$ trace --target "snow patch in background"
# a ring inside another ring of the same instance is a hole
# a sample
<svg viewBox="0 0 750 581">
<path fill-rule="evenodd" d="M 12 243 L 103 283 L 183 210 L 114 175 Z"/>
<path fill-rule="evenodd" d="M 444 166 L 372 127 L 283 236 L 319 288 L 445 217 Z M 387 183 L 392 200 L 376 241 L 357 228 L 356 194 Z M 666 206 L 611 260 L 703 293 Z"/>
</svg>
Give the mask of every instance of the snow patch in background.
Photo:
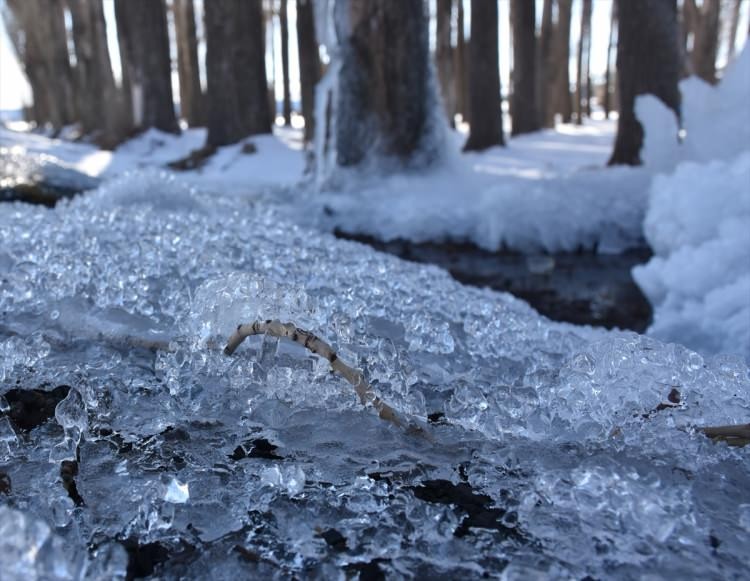
<svg viewBox="0 0 750 581">
<path fill-rule="evenodd" d="M 648 264 L 634 269 L 634 278 L 655 307 L 654 322 L 648 333 L 665 341 L 674 341 L 705 353 L 734 353 L 750 359 L 750 105 L 750 48 L 746 48 L 728 68 L 721 83 L 714 88 L 696 77 L 680 82 L 686 135 L 682 145 L 676 142 L 677 121 L 671 110 L 653 96 L 638 97 L 636 105 L 637 113 L 645 129 L 644 162 L 649 169 L 670 174 L 657 176 L 651 185 L 649 206 L 644 224 L 645 236 L 656 254 Z"/>
<path fill-rule="evenodd" d="M 646 167 L 656 172 L 671 172 L 679 162 L 687 161 L 704 162 L 721 159 L 730 159 L 740 152 L 750 148 L 750 45 L 727 68 L 723 78 L 718 85 L 712 86 L 697 77 L 690 77 L 680 82 L 684 136 L 682 143 L 678 143 L 677 136 L 678 128 L 676 116 L 662 101 L 650 94 L 636 98 L 636 115 L 645 128 L 645 134 L 642 158 Z"/>
<path fill-rule="evenodd" d="M 729 162 L 715 161 L 707 164 L 683 163 L 671 176 L 657 176 L 652 186 L 650 203 L 645 225 L 645 234 L 656 255 L 648 264 L 634 269 L 634 278 L 655 307 L 654 322 L 648 333 L 665 341 L 675 341 L 702 352 L 739 354 L 750 360 L 750 151 Z"/>
<path fill-rule="evenodd" d="M 613 122 L 593 122 L 583 127 L 566 126 L 510 140 L 507 148 L 494 147 L 484 152 L 459 155 L 464 136 L 453 132 L 453 150 L 445 163 L 429 171 L 365 175 L 356 172 L 351 178 L 310 197 L 295 218 L 324 229 L 339 228 L 348 232 L 369 234 L 385 241 L 401 238 L 417 242 L 443 240 L 470 241 L 488 250 L 496 250 L 504 246 L 527 251 L 573 251 L 582 247 L 607 252 L 617 252 L 643 244 L 641 227 L 651 175 L 641 168 L 605 168 L 614 133 Z"/>
</svg>

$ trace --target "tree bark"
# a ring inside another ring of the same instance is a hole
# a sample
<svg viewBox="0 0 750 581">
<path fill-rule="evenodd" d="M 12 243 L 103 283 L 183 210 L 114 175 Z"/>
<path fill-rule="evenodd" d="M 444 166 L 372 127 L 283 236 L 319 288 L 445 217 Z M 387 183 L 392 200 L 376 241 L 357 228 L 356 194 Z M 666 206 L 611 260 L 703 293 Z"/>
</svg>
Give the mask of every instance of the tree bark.
<svg viewBox="0 0 750 581">
<path fill-rule="evenodd" d="M 467 42 L 465 38 L 465 16 L 463 0 L 457 0 L 457 42 L 454 54 L 454 74 L 455 82 L 456 112 L 461 114 L 464 122 L 468 121 L 468 57 Z"/>
<path fill-rule="evenodd" d="M 620 112 L 614 150 L 609 164 L 622 164 L 637 165 L 641 163 L 640 154 L 644 133 L 641 125 L 635 116 L 634 107 L 636 96 L 648 93 L 656 95 L 680 117 L 680 94 L 678 88 L 680 65 L 676 0 L 617 0 L 619 23 L 617 64 L 620 105 Z"/>
<path fill-rule="evenodd" d="M 590 78 L 588 72 L 588 60 L 592 6 L 591 0 L 583 0 L 581 15 L 580 28 L 577 57 L 576 88 L 576 123 L 582 126 L 584 111 L 590 109 L 590 92 L 586 94 L 584 89 L 590 87 Z"/>
<path fill-rule="evenodd" d="M 438 76 L 444 108 L 451 127 L 455 126 L 454 116 L 456 107 L 455 89 L 456 85 L 453 74 L 453 53 L 451 45 L 451 29 L 453 0 L 437 0 L 436 11 L 436 61 Z"/>
<path fill-rule="evenodd" d="M 175 114 L 171 82 L 171 69 L 165 0 L 114 0 L 123 73 L 129 87 L 135 130 L 144 130 L 151 127 L 167 132 L 180 133 Z"/>
<path fill-rule="evenodd" d="M 570 123 L 572 119 L 572 103 L 570 89 L 570 74 L 569 69 L 572 8 L 572 0 L 557 0 L 558 8 L 558 18 L 555 29 L 554 40 L 554 52 L 556 59 L 554 66 L 555 74 L 553 98 L 553 115 L 560 112 L 564 123 Z"/>
<path fill-rule="evenodd" d="M 469 80 L 469 113 L 470 133 L 463 151 L 480 151 L 496 145 L 504 145 L 498 53 L 498 4 L 493 0 L 471 0 L 471 26 Z"/>
<path fill-rule="evenodd" d="M 513 68 L 512 77 L 513 81 L 512 108 L 512 136 L 536 131 L 540 129 L 539 116 L 537 109 L 537 82 L 536 67 L 537 63 L 536 48 L 536 27 L 535 2 L 530 2 L 526 0 L 512 0 L 511 9 L 513 37 Z"/>
<path fill-rule="evenodd" d="M 736 41 L 739 25 L 740 11 L 742 3 L 742 0 L 735 0 L 732 9 L 728 34 L 728 60 L 732 60 L 736 51 Z"/>
<path fill-rule="evenodd" d="M 302 111 L 305 123 L 304 139 L 308 144 L 313 141 L 315 133 L 315 98 L 316 86 L 320 78 L 321 69 L 315 27 L 315 20 L 313 0 L 296 0 L 297 16 L 298 54 L 299 59 Z"/>
<path fill-rule="evenodd" d="M 9 0 L 8 5 L 14 20 L 15 31 L 10 34 L 16 38 L 13 42 L 32 88 L 34 120 L 40 124 L 48 123 L 56 130 L 77 120 L 74 89 L 73 72 L 68 55 L 67 38 L 65 26 L 65 6 L 63 0 Z"/>
<path fill-rule="evenodd" d="M 427 150 L 431 145 L 429 138 L 433 136 L 432 111 L 436 96 L 431 92 L 427 21 L 423 0 L 337 0 L 335 7 L 341 60 L 339 72 L 340 86 L 336 108 L 336 159 L 339 166 L 356 166 L 372 155 L 390 158 L 405 164 L 417 161 L 416 155 L 420 154 L 419 162 L 428 163 L 435 158 Z"/>
<path fill-rule="evenodd" d="M 212 0 L 205 3 L 206 63 L 208 102 L 208 127 L 207 146 L 215 147 L 234 143 L 250 135 L 271 132 L 271 126 L 265 65 L 265 47 L 263 31 L 263 16 L 261 0 Z"/>
<path fill-rule="evenodd" d="M 288 11 L 287 0 L 280 0 L 280 7 L 279 11 L 280 19 L 281 47 L 282 70 L 283 92 L 283 115 L 286 126 L 291 125 L 291 115 L 292 111 L 290 89 L 289 64 L 289 41 L 288 18 Z"/>
<path fill-rule="evenodd" d="M 617 24 L 617 3 L 613 1 L 611 10 L 609 38 L 607 52 L 607 59 L 605 73 L 604 102 L 605 117 L 609 120 L 613 106 L 612 91 L 613 93 L 612 72 L 612 54 Z"/>
<path fill-rule="evenodd" d="M 700 8 L 695 5 L 695 0 L 685 0 L 685 8 L 690 11 L 693 24 L 692 30 L 693 34 L 693 46 L 691 54 L 692 65 L 694 74 L 712 84 L 716 82 L 716 59 L 718 50 L 721 0 L 704 0 Z"/>
<path fill-rule="evenodd" d="M 181 114 L 189 126 L 202 126 L 205 122 L 205 114 L 204 97 L 200 81 L 200 74 L 198 57 L 196 27 L 193 0 L 173 0 L 173 8 L 176 36 Z"/>
<path fill-rule="evenodd" d="M 124 117 L 125 102 L 121 91 L 116 85 L 112 70 L 106 34 L 106 25 L 103 8 L 102 0 L 67 0 L 68 6 L 71 13 L 73 37 L 76 57 L 76 97 L 78 116 L 84 133 L 90 136 L 97 144 L 106 149 L 112 149 L 126 138 L 128 129 Z"/>
<path fill-rule="evenodd" d="M 540 127 L 554 128 L 554 113 L 549 114 L 548 102 L 552 87 L 551 78 L 551 56 L 553 25 L 552 10 L 553 0 L 544 0 L 540 33 L 539 38 L 539 49 L 537 53 L 537 78 L 536 82 L 537 88 L 537 110 Z"/>
</svg>

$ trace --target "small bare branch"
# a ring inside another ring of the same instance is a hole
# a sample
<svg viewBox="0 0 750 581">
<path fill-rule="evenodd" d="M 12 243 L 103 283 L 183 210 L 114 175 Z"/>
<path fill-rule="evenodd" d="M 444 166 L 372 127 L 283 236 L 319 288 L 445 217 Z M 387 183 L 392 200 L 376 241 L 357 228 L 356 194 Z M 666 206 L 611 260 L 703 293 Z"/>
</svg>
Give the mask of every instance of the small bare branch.
<svg viewBox="0 0 750 581">
<path fill-rule="evenodd" d="M 702 433 L 714 441 L 723 441 L 732 446 L 744 446 L 750 443 L 750 423 L 748 424 L 728 425 L 724 426 L 708 427 L 698 428 Z"/>
<path fill-rule="evenodd" d="M 299 328 L 292 323 L 283 323 L 277 320 L 257 321 L 251 324 L 241 324 L 230 337 L 224 350 L 225 355 L 232 355 L 239 346 L 248 336 L 265 334 L 291 340 L 301 345 L 313 353 L 329 361 L 331 367 L 349 382 L 354 388 L 361 402 L 365 406 L 369 404 L 378 412 L 379 417 L 401 428 L 429 438 L 423 428 L 413 423 L 404 421 L 395 410 L 376 395 L 362 373 L 341 360 L 331 346 L 311 332 Z"/>
</svg>

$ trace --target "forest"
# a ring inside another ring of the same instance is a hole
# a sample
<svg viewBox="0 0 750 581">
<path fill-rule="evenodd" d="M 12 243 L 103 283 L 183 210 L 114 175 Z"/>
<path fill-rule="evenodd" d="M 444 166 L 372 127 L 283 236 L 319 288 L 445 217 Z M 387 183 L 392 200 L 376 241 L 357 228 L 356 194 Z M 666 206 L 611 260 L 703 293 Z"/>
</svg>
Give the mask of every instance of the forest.
<svg viewBox="0 0 750 581">
<path fill-rule="evenodd" d="M 0 581 L 146 579 L 743 579 L 750 568 L 750 21 L 749 0 L 0 0 Z"/>
</svg>

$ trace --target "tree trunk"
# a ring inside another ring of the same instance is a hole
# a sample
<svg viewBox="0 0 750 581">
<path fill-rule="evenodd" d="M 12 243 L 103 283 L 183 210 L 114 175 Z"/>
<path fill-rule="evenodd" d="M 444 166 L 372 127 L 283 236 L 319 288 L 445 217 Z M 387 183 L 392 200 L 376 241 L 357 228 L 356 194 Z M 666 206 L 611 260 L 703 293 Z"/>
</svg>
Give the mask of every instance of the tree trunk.
<svg viewBox="0 0 750 581">
<path fill-rule="evenodd" d="M 171 69 L 165 0 L 115 0 L 115 8 L 122 65 L 123 75 L 127 75 L 130 91 L 134 125 L 137 130 L 142 130 L 152 127 L 166 132 L 179 133 L 179 128 L 175 114 L 171 82 Z"/>
<path fill-rule="evenodd" d="M 125 121 L 125 103 L 122 93 L 116 85 L 112 70 L 106 34 L 106 23 L 104 15 L 102 0 L 68 0 L 72 21 L 72 29 L 77 63 L 76 68 L 76 101 L 83 132 L 92 137 L 97 144 L 106 149 L 113 148 L 125 139 L 129 128 Z"/>
<path fill-rule="evenodd" d="M 742 3 L 742 0 L 734 0 L 730 21 L 728 35 L 728 60 L 731 61 L 735 54 L 737 33 L 739 27 L 740 11 Z"/>
<path fill-rule="evenodd" d="M 552 76 L 552 70 L 551 55 L 553 24 L 552 13 L 553 0 L 544 0 L 543 7 L 541 27 L 539 38 L 539 49 L 537 55 L 537 78 L 536 82 L 537 86 L 537 110 L 540 126 L 550 128 L 554 127 L 554 112 L 550 116 L 548 105 L 549 98 L 552 86 L 551 80 Z"/>
<path fill-rule="evenodd" d="M 65 6 L 63 0 L 8 0 L 8 6 L 13 16 L 16 38 L 14 42 L 30 84 L 34 103 L 33 110 L 35 121 L 40 124 L 50 123 L 54 129 L 59 129 L 66 125 L 76 121 L 76 111 L 73 74 L 68 55 L 67 38 L 65 26 Z"/>
<path fill-rule="evenodd" d="M 560 113 L 564 123 L 570 123 L 572 119 L 572 103 L 570 89 L 570 74 L 569 69 L 572 8 L 572 0 L 557 0 L 558 8 L 558 18 L 555 31 L 555 47 L 554 52 L 556 59 L 554 66 L 555 71 L 554 106 L 554 113 Z"/>
<path fill-rule="evenodd" d="M 640 152 L 643 140 L 643 128 L 635 116 L 634 107 L 636 96 L 649 93 L 658 97 L 680 117 L 680 94 L 678 88 L 680 65 L 676 0 L 617 0 L 619 24 L 617 64 L 620 105 L 620 112 L 614 150 L 609 164 L 622 164 L 637 165 L 641 163 Z"/>
<path fill-rule="evenodd" d="M 451 127 L 455 126 L 454 114 L 456 107 L 455 89 L 456 85 L 453 75 L 453 55 L 451 44 L 452 0 L 437 0 L 436 13 L 436 61 L 438 76 L 444 108 Z"/>
<path fill-rule="evenodd" d="M 308 143 L 313 142 L 315 131 L 315 98 L 316 86 L 319 80 L 321 72 L 317 38 L 316 38 L 314 9 L 313 0 L 296 0 L 297 16 L 298 56 L 299 60 L 302 109 L 305 125 L 304 140 Z"/>
<path fill-rule="evenodd" d="M 281 47 L 282 70 L 283 92 L 283 115 L 286 126 L 291 125 L 291 115 L 292 111 L 290 89 L 289 64 L 289 42 L 288 19 L 288 11 L 287 0 L 280 0 L 280 7 L 279 11 L 280 19 Z"/>
<path fill-rule="evenodd" d="M 261 0 L 212 0 L 204 3 L 206 40 L 206 63 L 208 102 L 208 129 L 207 146 L 214 147 L 234 143 L 252 134 L 269 133 L 271 129 L 265 68 L 265 48 L 263 32 L 263 16 Z"/>
<path fill-rule="evenodd" d="M 712 84 L 716 82 L 716 59 L 718 50 L 721 0 L 704 0 L 699 9 L 694 0 L 685 0 L 684 9 L 687 15 L 686 21 L 690 23 L 690 29 L 692 33 L 693 43 L 692 50 L 690 54 L 693 74 Z"/>
<path fill-rule="evenodd" d="M 470 133 L 463 151 L 480 151 L 496 145 L 504 145 L 498 53 L 498 4 L 493 0 L 471 0 L 471 25 L 469 81 L 469 113 Z"/>
<path fill-rule="evenodd" d="M 605 117 L 609 119 L 613 107 L 612 98 L 613 87 L 612 78 L 612 53 L 617 23 L 617 3 L 613 1 L 611 11 L 610 28 L 607 52 L 607 59 L 605 72 L 604 103 Z"/>
<path fill-rule="evenodd" d="M 173 0 L 173 10 L 176 34 L 181 115 L 187 122 L 189 126 L 202 126 L 205 122 L 204 96 L 201 88 L 197 44 L 196 26 L 193 0 Z"/>
<path fill-rule="evenodd" d="M 352 166 L 362 163 L 370 155 L 388 157 L 406 164 L 415 161 L 416 154 L 421 153 L 420 161 L 427 162 L 433 160 L 426 150 L 433 131 L 432 117 L 435 95 L 431 92 L 427 21 L 423 0 L 337 0 L 335 5 L 341 61 L 339 73 L 340 87 L 336 112 L 336 159 L 339 166 Z"/>
<path fill-rule="evenodd" d="M 536 131 L 540 129 L 536 92 L 537 88 L 536 67 L 537 63 L 536 50 L 536 28 L 535 3 L 527 0 L 512 0 L 511 8 L 513 39 L 513 71 L 512 75 L 513 83 L 512 106 L 512 136 Z"/>
<path fill-rule="evenodd" d="M 468 53 L 465 36 L 465 16 L 463 0 L 457 0 L 457 42 L 454 54 L 454 72 L 456 104 L 456 113 L 460 113 L 464 122 L 468 120 Z"/>
<path fill-rule="evenodd" d="M 590 99 L 590 94 L 586 94 L 585 98 L 584 86 L 588 86 L 590 82 L 587 63 L 588 45 L 590 37 L 590 33 L 592 6 L 591 0 L 583 0 L 583 4 L 581 13 L 580 30 L 577 57 L 576 88 L 576 123 L 582 126 L 584 111 L 589 108 L 588 102 Z"/>
</svg>

